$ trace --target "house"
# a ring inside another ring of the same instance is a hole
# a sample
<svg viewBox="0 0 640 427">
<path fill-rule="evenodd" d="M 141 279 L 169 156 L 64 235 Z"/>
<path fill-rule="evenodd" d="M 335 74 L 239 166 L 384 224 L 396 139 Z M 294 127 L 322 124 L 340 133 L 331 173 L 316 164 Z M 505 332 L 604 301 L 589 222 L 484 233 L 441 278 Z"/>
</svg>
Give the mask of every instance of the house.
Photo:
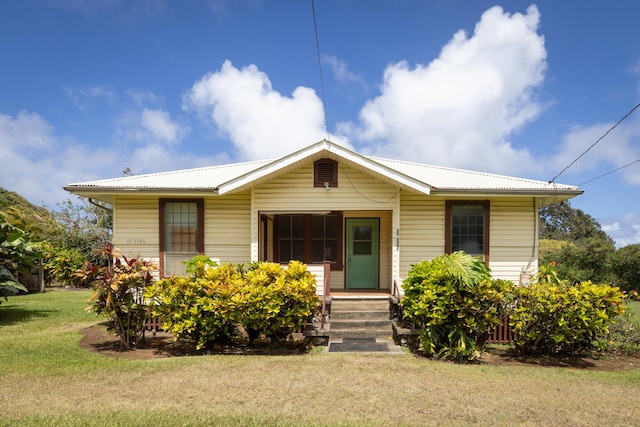
<svg viewBox="0 0 640 427">
<path fill-rule="evenodd" d="M 412 264 L 457 250 L 484 257 L 496 277 L 518 282 L 537 271 L 538 243 L 538 211 L 540 207 L 571 198 L 583 192 L 578 187 L 478 172 L 365 156 L 329 141 L 323 140 L 279 159 L 249 162 L 68 184 L 64 189 L 74 194 L 111 203 L 113 208 L 113 242 L 125 255 L 142 257 L 157 263 L 163 276 L 184 273 L 184 261 L 200 253 L 223 262 L 243 262 L 265 260 L 283 263 L 296 258 L 312 266 L 326 262 L 331 291 L 367 292 L 373 290 L 391 294 L 395 284 L 401 284 Z"/>
</svg>

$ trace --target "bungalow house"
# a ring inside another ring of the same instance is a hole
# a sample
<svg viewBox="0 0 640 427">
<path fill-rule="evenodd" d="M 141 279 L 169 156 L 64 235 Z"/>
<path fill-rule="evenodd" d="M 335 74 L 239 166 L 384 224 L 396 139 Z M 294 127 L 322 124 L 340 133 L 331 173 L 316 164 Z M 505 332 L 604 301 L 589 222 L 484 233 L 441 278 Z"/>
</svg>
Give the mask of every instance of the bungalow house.
<svg viewBox="0 0 640 427">
<path fill-rule="evenodd" d="M 332 293 L 342 291 L 392 293 L 395 283 L 401 284 L 412 264 L 457 250 L 484 257 L 496 277 L 518 282 L 536 272 L 538 252 L 538 211 L 540 207 L 571 198 L 582 193 L 577 187 L 526 179 L 361 155 L 327 140 L 323 140 L 279 159 L 249 162 L 68 184 L 64 189 L 74 194 L 111 203 L 113 208 L 113 242 L 125 255 L 142 257 L 158 264 L 162 276 L 183 273 L 183 262 L 200 253 L 223 262 L 273 261 L 283 263 L 295 258 L 313 266 L 324 262 Z"/>
</svg>

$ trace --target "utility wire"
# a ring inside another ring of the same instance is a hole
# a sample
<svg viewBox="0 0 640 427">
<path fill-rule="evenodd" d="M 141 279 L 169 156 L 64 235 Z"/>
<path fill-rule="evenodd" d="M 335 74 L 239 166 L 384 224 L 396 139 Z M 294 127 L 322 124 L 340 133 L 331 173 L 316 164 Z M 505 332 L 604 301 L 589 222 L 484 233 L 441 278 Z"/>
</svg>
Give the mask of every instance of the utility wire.
<svg viewBox="0 0 640 427">
<path fill-rule="evenodd" d="M 589 151 L 603 139 L 624 120 L 631 115 L 634 111 L 640 107 L 640 103 L 634 107 L 624 116 L 616 123 L 610 128 L 597 140 L 581 154 L 573 161 L 559 173 L 548 182 L 553 183 L 557 178 L 572 166 Z"/>
<path fill-rule="evenodd" d="M 599 179 L 603 177 L 616 172 L 627 167 L 632 165 L 636 163 L 640 163 L 640 159 L 634 161 L 622 166 L 610 171 L 591 179 L 580 184 L 577 186 L 582 186 L 586 184 Z"/>
<path fill-rule="evenodd" d="M 326 104 L 323 74 L 318 34 L 315 8 L 315 4 L 314 0 L 311 0 L 312 9 L 314 25 L 315 39 L 316 43 L 317 55 L 321 86 L 322 104 L 325 125 L 325 129 L 327 136 L 327 140 L 329 140 L 328 121 L 326 108 Z"/>
</svg>

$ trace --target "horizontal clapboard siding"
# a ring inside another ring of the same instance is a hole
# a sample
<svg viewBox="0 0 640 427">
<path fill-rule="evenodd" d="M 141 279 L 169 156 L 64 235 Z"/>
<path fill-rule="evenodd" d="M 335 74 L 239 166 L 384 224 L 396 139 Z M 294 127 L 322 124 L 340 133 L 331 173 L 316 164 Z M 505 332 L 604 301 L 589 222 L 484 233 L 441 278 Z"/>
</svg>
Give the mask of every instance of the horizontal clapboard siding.
<svg viewBox="0 0 640 427">
<path fill-rule="evenodd" d="M 260 211 L 315 210 L 321 211 L 332 210 L 379 210 L 394 209 L 396 202 L 397 188 L 356 170 L 339 164 L 338 187 L 329 189 L 313 187 L 313 165 L 308 165 L 295 170 L 287 174 L 255 187 L 254 200 L 256 209 Z"/>
<path fill-rule="evenodd" d="M 157 265 L 159 264 L 159 220 L 158 197 L 146 197 L 118 196 L 114 203 L 114 214 L 113 223 L 114 227 L 113 240 L 114 246 L 124 255 L 130 257 L 141 257 L 152 262 Z"/>
<path fill-rule="evenodd" d="M 214 259 L 218 259 L 224 262 L 246 262 L 250 260 L 250 191 L 238 194 L 220 197 L 211 197 L 205 198 L 205 254 Z M 159 197 L 136 198 L 129 196 L 120 196 L 116 199 L 114 213 L 114 244 L 125 255 L 130 257 L 139 256 L 159 264 Z"/>
<path fill-rule="evenodd" d="M 537 215 L 533 198 L 518 198 L 506 197 L 490 199 L 490 266 L 494 277 L 518 282 L 522 271 L 533 272 L 537 267 L 537 252 L 535 239 Z M 411 265 L 426 259 L 432 259 L 443 254 L 445 250 L 445 203 L 446 199 L 402 192 L 401 197 L 400 230 L 400 277 L 405 277 Z"/>
<path fill-rule="evenodd" d="M 534 273 L 537 269 L 536 227 L 537 215 L 533 198 L 525 199 L 509 198 L 491 200 L 491 238 L 490 267 L 495 277 L 519 282 L 521 272 L 527 272 Z"/>
<path fill-rule="evenodd" d="M 222 262 L 243 263 L 250 261 L 251 251 L 251 198 L 249 190 L 241 193 L 205 199 L 205 254 L 214 259 L 218 259 Z"/>
<path fill-rule="evenodd" d="M 432 259 L 443 254 L 445 245 L 444 236 L 444 199 L 437 199 L 422 195 L 417 195 L 413 193 L 402 192 L 400 206 L 400 276 L 405 278 L 412 265 L 426 259 Z"/>
</svg>

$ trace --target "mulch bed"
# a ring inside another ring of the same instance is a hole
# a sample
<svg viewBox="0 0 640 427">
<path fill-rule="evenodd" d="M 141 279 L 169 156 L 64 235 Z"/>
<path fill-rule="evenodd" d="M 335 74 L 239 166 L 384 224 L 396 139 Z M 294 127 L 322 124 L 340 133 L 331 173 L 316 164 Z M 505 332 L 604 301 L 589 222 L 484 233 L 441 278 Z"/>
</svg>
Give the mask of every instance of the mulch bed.
<svg viewBox="0 0 640 427">
<path fill-rule="evenodd" d="M 82 338 L 79 344 L 81 348 L 110 357 L 145 360 L 171 357 L 192 356 L 207 354 L 283 355 L 291 355 L 308 353 L 309 348 L 301 342 L 289 343 L 277 346 L 271 346 L 267 343 L 258 343 L 253 346 L 249 346 L 244 343 L 239 343 L 215 347 L 208 350 L 196 350 L 193 343 L 183 340 L 174 341 L 171 334 L 164 332 L 153 333 L 147 332 L 145 341 L 133 350 L 122 351 L 118 339 L 114 335 L 107 332 L 105 324 L 100 323 L 81 330 Z M 570 368 L 585 370 L 610 371 L 616 370 L 635 369 L 640 368 L 640 354 L 616 354 L 608 353 L 596 358 L 565 355 L 565 356 L 527 357 L 517 355 L 508 347 L 488 348 L 476 363 L 483 365 L 506 366 L 532 366 Z"/>
<path fill-rule="evenodd" d="M 82 337 L 79 344 L 81 348 L 110 357 L 145 360 L 171 357 L 190 356 L 209 354 L 235 354 L 276 355 L 303 354 L 308 352 L 309 348 L 301 342 L 297 341 L 274 346 L 264 342 L 258 342 L 252 346 L 241 340 L 232 344 L 219 345 L 207 350 L 197 350 L 194 343 L 184 340 L 174 340 L 172 334 L 165 332 L 146 332 L 144 341 L 131 350 L 121 350 L 119 339 L 114 335 L 107 332 L 105 323 L 101 323 L 81 330 Z"/>
</svg>

